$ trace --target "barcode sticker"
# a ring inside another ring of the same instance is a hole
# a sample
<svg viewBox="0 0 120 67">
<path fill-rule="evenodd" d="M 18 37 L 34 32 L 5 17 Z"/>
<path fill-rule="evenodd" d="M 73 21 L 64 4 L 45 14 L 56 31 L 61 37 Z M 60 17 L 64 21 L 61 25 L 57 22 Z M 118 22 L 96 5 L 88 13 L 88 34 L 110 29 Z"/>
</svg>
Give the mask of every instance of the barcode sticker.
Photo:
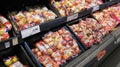
<svg viewBox="0 0 120 67">
<path fill-rule="evenodd" d="M 13 45 L 17 45 L 18 43 L 18 38 L 16 37 L 12 39 L 12 41 Z"/>
<path fill-rule="evenodd" d="M 5 48 L 9 48 L 10 46 L 10 42 L 5 42 Z"/>
<path fill-rule="evenodd" d="M 93 8 L 92 12 L 94 12 L 98 10 L 99 10 L 99 5 L 94 7 Z"/>
<path fill-rule="evenodd" d="M 67 22 L 78 18 L 78 13 L 75 14 L 67 17 Z"/>
<path fill-rule="evenodd" d="M 37 26 L 32 27 L 21 31 L 22 38 L 26 38 L 27 37 L 35 34 L 40 32 L 40 28 L 38 24 Z"/>
</svg>

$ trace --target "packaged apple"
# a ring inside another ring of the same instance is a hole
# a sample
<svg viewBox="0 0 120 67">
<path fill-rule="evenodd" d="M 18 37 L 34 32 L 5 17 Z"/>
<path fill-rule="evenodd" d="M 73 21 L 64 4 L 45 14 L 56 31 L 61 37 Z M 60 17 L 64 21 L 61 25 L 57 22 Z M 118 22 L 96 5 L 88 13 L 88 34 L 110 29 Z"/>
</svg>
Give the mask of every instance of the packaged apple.
<svg viewBox="0 0 120 67">
<path fill-rule="evenodd" d="M 108 9 L 110 8 L 106 9 L 105 9 L 101 11 L 94 13 L 93 15 L 103 27 L 105 32 L 104 33 L 103 35 L 108 34 L 106 33 L 110 33 L 108 32 L 112 30 L 111 29 L 115 28 L 119 23 L 118 21 L 111 16 L 111 14 L 112 14 L 114 13 L 110 10 Z"/>
<path fill-rule="evenodd" d="M 0 21 L 5 27 L 6 28 L 8 29 L 6 30 L 11 30 L 12 26 L 10 23 L 5 17 L 1 16 L 0 17 Z"/>
<path fill-rule="evenodd" d="M 12 27 L 12 25 L 10 23 L 5 17 L 1 16 L 0 17 L 0 41 L 7 40 L 9 38 L 9 34 L 8 31 L 10 31 Z"/>
<path fill-rule="evenodd" d="M 67 60 L 72 59 L 72 57 L 81 53 L 81 49 L 79 47 L 78 42 L 76 42 L 76 40 L 72 37 L 70 32 L 64 28 L 60 28 L 59 30 L 55 31 L 51 31 L 45 34 L 40 41 L 35 43 L 35 48 L 32 49 L 32 51 L 34 54 L 38 59 L 41 64 L 45 67 L 59 67 L 59 66 L 64 64 L 62 63 L 66 63 Z"/>
<path fill-rule="evenodd" d="M 50 20 L 54 19 L 58 16 L 57 15 L 46 7 L 41 7 L 37 8 L 30 8 L 29 10 L 25 10 L 21 11 L 23 10 L 16 12 L 11 12 L 11 14 L 9 16 L 12 21 L 13 21 L 17 28 L 17 30 L 21 30 L 26 29 L 39 24 L 42 23 L 43 23 Z"/>
<path fill-rule="evenodd" d="M 3 61 L 6 67 L 29 67 L 27 65 L 23 65 L 19 60 L 17 56 L 10 56 L 5 58 L 4 57 Z"/>
<path fill-rule="evenodd" d="M 25 7 L 27 8 L 29 12 L 33 12 L 31 13 L 37 17 L 38 15 L 41 19 L 41 23 L 46 22 L 44 21 L 55 19 L 57 16 L 54 12 L 48 9 L 47 7 L 43 6 L 39 7 L 41 6 L 37 6 L 33 7 Z"/>
<path fill-rule="evenodd" d="M 120 22 L 120 3 L 117 4 L 112 6 L 107 9 L 107 10 L 112 12 L 111 13 L 112 18 L 113 18 L 119 22 Z"/>
<path fill-rule="evenodd" d="M 103 30 L 102 26 L 103 28 L 103 26 L 98 23 L 97 20 L 96 20 L 92 18 L 84 18 L 86 19 L 81 19 L 81 20 L 76 22 L 75 20 L 75 23 L 71 24 L 69 24 L 70 29 L 71 29 L 82 43 L 86 48 L 93 46 L 92 45 L 100 42 L 102 37 L 104 36 L 102 34 Z"/>
<path fill-rule="evenodd" d="M 66 16 L 70 15 L 74 13 L 80 12 L 80 11 L 85 9 L 88 8 L 101 4 L 102 4 L 102 1 L 98 0 L 59 0 L 61 1 L 57 0 L 51 0 L 51 4 L 57 9 L 61 16 Z"/>
</svg>

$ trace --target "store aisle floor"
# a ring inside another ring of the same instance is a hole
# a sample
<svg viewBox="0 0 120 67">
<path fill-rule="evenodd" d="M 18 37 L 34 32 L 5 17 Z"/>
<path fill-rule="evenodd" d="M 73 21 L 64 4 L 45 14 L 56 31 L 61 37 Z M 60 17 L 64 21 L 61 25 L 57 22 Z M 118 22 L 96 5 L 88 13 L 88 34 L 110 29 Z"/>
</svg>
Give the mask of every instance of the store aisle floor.
<svg viewBox="0 0 120 67">
<path fill-rule="evenodd" d="M 110 54 L 111 55 L 107 57 L 99 66 L 100 67 L 120 67 L 120 47 L 117 48 Z"/>
</svg>

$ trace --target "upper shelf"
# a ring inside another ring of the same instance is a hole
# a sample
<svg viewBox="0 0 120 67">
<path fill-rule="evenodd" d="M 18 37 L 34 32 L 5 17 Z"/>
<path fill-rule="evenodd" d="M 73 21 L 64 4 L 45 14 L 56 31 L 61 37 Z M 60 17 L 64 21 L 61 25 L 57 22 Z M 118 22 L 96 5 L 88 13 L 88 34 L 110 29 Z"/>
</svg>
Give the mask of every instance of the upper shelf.
<svg viewBox="0 0 120 67">
<path fill-rule="evenodd" d="M 57 14 L 58 16 L 59 17 L 53 20 L 45 21 L 45 23 L 42 23 L 37 25 L 23 30 L 17 31 L 18 30 L 14 31 L 18 34 L 21 34 L 22 38 L 25 38 L 38 33 L 45 31 L 47 31 L 55 27 L 59 26 L 63 24 L 67 24 L 66 23 L 71 21 L 82 17 L 88 14 L 90 14 L 99 10 L 102 9 L 106 8 L 119 2 L 120 2 L 120 0 L 116 0 L 108 2 L 107 2 L 100 5 L 95 6 L 81 11 L 77 13 L 67 16 L 62 17 Z M 22 2 L 23 2 L 25 3 L 19 6 L 19 7 L 23 8 L 24 6 L 31 5 L 31 1 L 32 3 L 33 1 L 32 0 L 29 2 L 25 1 L 27 2 L 24 1 L 19 2 L 19 4 Z M 54 11 L 56 10 L 52 7 L 48 5 L 47 6 L 51 7 L 49 8 L 52 9 L 55 13 L 59 13 Z M 35 2 L 39 2 L 41 4 L 39 0 L 36 0 L 32 5 L 37 4 L 39 4 Z M 7 8 L 9 9 L 5 8 L 7 9 L 3 8 L 6 10 L 12 11 L 8 8 L 12 8 L 12 7 Z M 43 1 L 44 6 L 45 5 L 47 4 L 44 4 L 46 2 L 46 0 L 45 1 L 44 3 Z M 13 8 L 15 9 L 16 9 L 18 8 Z M 14 3 L 16 3 L 15 1 Z M 13 4 L 12 6 L 14 6 Z M 6 7 L 8 7 L 7 5 Z M 2 12 L 4 12 L 3 10 Z"/>
<path fill-rule="evenodd" d="M 33 35 L 40 32 L 47 31 L 52 28 L 59 26 L 63 24 L 65 24 L 70 21 L 80 18 L 88 14 L 90 14 L 99 10 L 102 9 L 106 8 L 119 2 L 120 2 L 120 0 L 117 0 L 113 1 L 107 2 L 97 6 L 92 7 L 88 9 L 86 9 L 77 13 L 67 16 L 57 18 L 57 19 L 50 21 L 49 21 L 46 23 L 41 24 L 30 28 L 25 30 L 20 31 L 22 35 L 22 38 L 25 38 L 29 36 Z M 26 36 L 26 35 L 23 34 L 25 33 L 29 30 L 32 30 L 30 31 L 35 33 L 30 34 Z M 36 33 L 34 31 L 35 27 L 36 29 Z"/>
</svg>

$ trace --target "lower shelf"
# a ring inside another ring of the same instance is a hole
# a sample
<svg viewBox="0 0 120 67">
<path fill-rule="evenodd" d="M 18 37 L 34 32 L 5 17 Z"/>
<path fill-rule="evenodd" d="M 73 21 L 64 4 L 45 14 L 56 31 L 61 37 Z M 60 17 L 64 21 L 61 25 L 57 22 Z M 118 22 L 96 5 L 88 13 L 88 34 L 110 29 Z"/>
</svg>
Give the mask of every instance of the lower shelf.
<svg viewBox="0 0 120 67">
<path fill-rule="evenodd" d="M 89 49 L 84 53 L 82 55 L 75 59 L 64 67 L 97 67 L 97 65 L 111 53 L 118 45 L 119 44 L 115 44 L 115 38 L 110 34 L 108 35 L 107 35 L 99 45 L 97 45 L 91 46 L 93 47 Z"/>
</svg>

